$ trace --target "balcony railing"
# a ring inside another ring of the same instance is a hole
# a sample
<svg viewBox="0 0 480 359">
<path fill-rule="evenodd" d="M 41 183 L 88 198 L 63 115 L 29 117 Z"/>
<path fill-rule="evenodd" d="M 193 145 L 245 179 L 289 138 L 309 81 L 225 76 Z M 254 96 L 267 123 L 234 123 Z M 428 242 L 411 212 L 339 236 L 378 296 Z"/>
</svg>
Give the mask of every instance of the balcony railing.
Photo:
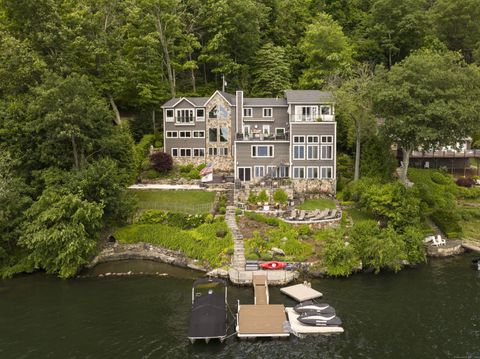
<svg viewBox="0 0 480 359">
<path fill-rule="evenodd" d="M 286 141 L 290 140 L 288 134 L 260 134 L 262 133 L 254 134 L 250 134 L 238 133 L 236 134 L 236 138 L 237 140 L 250 141 L 257 141 L 261 140 L 268 141 L 272 141 L 276 140 L 281 141 Z"/>
<path fill-rule="evenodd" d="M 293 122 L 330 122 L 335 121 L 335 116 L 333 115 L 310 115 L 296 114 L 292 114 L 294 115 L 290 115 L 290 121 Z"/>
<path fill-rule="evenodd" d="M 195 116 L 178 116 L 175 118 L 175 122 L 178 124 L 190 124 L 194 123 Z"/>
</svg>

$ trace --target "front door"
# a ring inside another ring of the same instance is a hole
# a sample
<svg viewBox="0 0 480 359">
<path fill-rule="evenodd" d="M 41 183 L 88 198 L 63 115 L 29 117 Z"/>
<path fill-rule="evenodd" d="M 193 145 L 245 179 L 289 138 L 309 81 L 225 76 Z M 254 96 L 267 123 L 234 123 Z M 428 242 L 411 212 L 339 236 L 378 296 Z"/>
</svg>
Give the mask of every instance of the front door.
<svg viewBox="0 0 480 359">
<path fill-rule="evenodd" d="M 238 176 L 241 181 L 250 181 L 251 179 L 251 168 L 249 167 L 242 167 L 238 168 Z"/>
</svg>

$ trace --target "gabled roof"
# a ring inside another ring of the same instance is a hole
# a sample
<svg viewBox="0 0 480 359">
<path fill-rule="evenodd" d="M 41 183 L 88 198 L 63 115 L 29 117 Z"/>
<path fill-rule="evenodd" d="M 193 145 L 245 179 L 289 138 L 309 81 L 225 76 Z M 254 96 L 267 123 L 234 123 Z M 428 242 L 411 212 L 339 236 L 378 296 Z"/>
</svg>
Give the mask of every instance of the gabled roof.
<svg viewBox="0 0 480 359">
<path fill-rule="evenodd" d="M 330 103 L 334 102 L 334 98 L 331 92 L 327 92 L 316 90 L 286 90 L 285 93 L 286 100 L 288 104 L 293 103 L 304 103 L 313 104 Z"/>
<path fill-rule="evenodd" d="M 175 106 L 183 100 L 185 100 L 189 102 L 193 105 L 198 107 L 199 106 L 203 106 L 205 103 L 209 98 L 207 97 L 182 97 L 180 98 L 172 98 L 162 105 L 162 108 L 167 107 L 173 107 Z"/>
</svg>

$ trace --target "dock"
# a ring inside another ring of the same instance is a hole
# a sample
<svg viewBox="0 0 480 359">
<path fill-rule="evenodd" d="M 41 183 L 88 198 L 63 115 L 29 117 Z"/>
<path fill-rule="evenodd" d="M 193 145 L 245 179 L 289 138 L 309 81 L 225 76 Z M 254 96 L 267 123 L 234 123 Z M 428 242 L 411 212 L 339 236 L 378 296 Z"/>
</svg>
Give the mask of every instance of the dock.
<svg viewBox="0 0 480 359">
<path fill-rule="evenodd" d="M 302 302 L 319 298 L 323 296 L 322 293 L 304 284 L 299 284 L 291 286 L 282 288 L 281 287 L 280 291 L 285 294 L 291 297 L 297 301 Z"/>
<path fill-rule="evenodd" d="M 286 311 L 290 324 L 291 332 L 296 336 L 302 338 L 308 335 L 319 334 L 319 335 L 332 334 L 336 334 L 343 333 L 344 329 L 339 326 L 316 326 L 306 325 L 298 321 L 299 314 L 295 312 L 293 308 L 287 306 Z"/>
<path fill-rule="evenodd" d="M 289 327 L 285 312 L 285 308 L 283 304 L 269 304 L 268 282 L 265 274 L 253 276 L 252 281 L 254 285 L 254 305 L 247 305 L 238 303 L 237 322 L 237 335 L 239 338 L 276 337 L 288 337 L 290 334 Z"/>
</svg>

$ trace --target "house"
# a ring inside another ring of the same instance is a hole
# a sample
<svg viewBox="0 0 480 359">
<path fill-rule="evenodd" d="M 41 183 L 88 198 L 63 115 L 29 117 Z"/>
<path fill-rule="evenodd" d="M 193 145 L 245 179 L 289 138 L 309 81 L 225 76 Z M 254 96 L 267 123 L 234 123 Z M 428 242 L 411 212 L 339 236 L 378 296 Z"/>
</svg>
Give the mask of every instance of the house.
<svg viewBox="0 0 480 359">
<path fill-rule="evenodd" d="M 329 192 L 335 192 L 336 162 L 336 129 L 334 100 L 331 93 L 313 90 L 286 90 L 284 98 L 249 98 L 243 96 L 243 91 L 237 91 L 235 95 L 217 90 L 211 97 L 192 97 L 172 98 L 163 105 L 164 133 L 164 150 L 172 155 L 175 163 L 179 164 L 194 163 L 213 163 L 215 170 L 232 173 L 236 180 L 244 182 L 256 182 L 266 177 L 279 178 L 288 178 L 296 182 L 323 183 L 330 186 Z"/>
</svg>

